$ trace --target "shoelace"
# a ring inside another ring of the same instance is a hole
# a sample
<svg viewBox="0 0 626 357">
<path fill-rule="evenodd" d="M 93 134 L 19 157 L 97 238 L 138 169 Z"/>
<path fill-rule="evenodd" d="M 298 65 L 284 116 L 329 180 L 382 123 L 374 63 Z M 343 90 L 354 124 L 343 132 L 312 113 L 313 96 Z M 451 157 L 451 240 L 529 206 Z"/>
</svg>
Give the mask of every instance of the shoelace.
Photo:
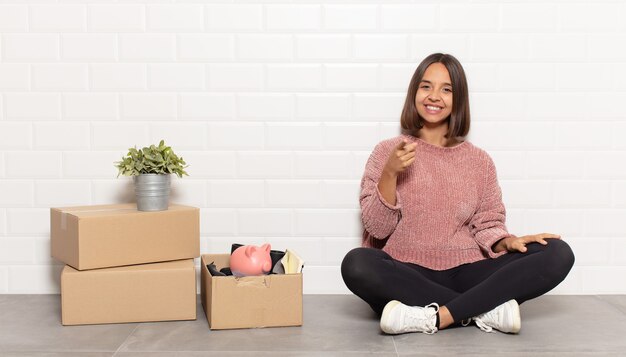
<svg viewBox="0 0 626 357">
<path fill-rule="evenodd" d="M 436 303 L 432 303 L 424 307 L 424 309 L 433 308 L 435 312 L 432 312 L 429 310 L 424 311 L 424 316 L 418 316 L 418 314 L 413 313 L 413 310 L 408 310 L 412 312 L 405 315 L 411 322 L 413 324 L 417 325 L 421 325 L 423 320 L 427 326 L 430 319 L 431 321 L 435 316 L 435 315 L 439 310 L 439 305 Z M 433 334 L 438 331 L 437 327 L 433 325 L 433 329 L 430 331 L 426 331 L 423 333 L 429 334 Z"/>
<path fill-rule="evenodd" d="M 493 332 L 493 328 L 485 323 L 483 320 L 496 320 L 498 316 L 496 315 L 498 315 L 495 309 L 490 311 L 478 316 L 478 317 L 473 318 L 476 323 L 477 326 L 482 330 L 486 332 Z"/>
</svg>

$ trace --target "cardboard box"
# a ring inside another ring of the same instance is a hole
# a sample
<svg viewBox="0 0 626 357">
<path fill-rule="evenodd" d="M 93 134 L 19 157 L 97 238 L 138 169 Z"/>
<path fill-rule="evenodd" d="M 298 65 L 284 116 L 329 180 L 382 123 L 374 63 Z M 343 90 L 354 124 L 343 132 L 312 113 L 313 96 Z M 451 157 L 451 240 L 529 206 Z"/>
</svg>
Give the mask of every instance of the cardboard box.
<svg viewBox="0 0 626 357">
<path fill-rule="evenodd" d="M 231 276 L 211 276 L 206 266 L 209 263 L 214 262 L 218 270 L 229 265 L 230 254 L 203 254 L 201 260 L 201 295 L 202 303 L 209 325 L 211 329 L 224 329 L 293 326 L 301 326 L 303 322 L 302 311 L 302 274 L 278 274 L 244 277 L 239 278 Z"/>
<path fill-rule="evenodd" d="M 61 277 L 62 325 L 71 325 L 138 322 L 179 320 L 196 320 L 196 277 L 193 259 L 177 261 L 84 271 L 79 271 L 68 266 L 63 269 Z"/>
<path fill-rule="evenodd" d="M 194 258 L 199 256 L 199 208 L 179 205 L 170 205 L 167 211 L 149 212 L 137 211 L 135 204 L 119 204 L 60 208 L 51 208 L 51 252 L 53 257 L 79 270 L 122 266 Z"/>
</svg>

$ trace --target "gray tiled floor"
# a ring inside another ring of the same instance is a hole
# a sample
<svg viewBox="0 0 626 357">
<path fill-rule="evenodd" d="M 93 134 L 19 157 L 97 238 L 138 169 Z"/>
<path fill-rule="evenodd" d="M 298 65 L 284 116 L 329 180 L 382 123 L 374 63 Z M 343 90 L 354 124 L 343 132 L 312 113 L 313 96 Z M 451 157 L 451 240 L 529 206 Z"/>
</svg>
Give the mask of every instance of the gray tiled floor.
<svg viewBox="0 0 626 357">
<path fill-rule="evenodd" d="M 58 295 L 0 295 L 0 356 L 85 356 L 89 357 L 122 356 L 128 357 L 167 356 L 357 356 L 368 354 L 379 356 L 419 355 L 426 356 L 459 355 L 548 356 L 626 356 L 626 296 L 545 296 L 522 305 L 522 330 L 519 335 L 487 334 L 473 326 L 444 330 L 434 335 L 414 334 L 387 336 L 379 332 L 378 321 L 367 305 L 354 296 L 336 295 L 308 295 L 304 297 L 304 327 L 210 331 L 202 309 L 198 303 L 198 319 L 194 321 L 78 326 L 63 327 L 60 323 L 60 299 Z"/>
</svg>

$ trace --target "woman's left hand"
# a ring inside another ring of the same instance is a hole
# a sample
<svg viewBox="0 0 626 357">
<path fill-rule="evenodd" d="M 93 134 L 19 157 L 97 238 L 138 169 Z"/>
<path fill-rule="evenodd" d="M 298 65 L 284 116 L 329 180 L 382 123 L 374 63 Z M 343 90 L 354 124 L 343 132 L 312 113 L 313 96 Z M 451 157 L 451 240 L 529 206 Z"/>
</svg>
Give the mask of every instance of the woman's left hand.
<svg viewBox="0 0 626 357">
<path fill-rule="evenodd" d="M 510 252 L 514 252 L 518 251 L 524 253 L 527 251 L 526 245 L 530 243 L 537 242 L 543 245 L 547 245 L 549 243 L 545 239 L 560 239 L 560 235 L 548 233 L 540 233 L 542 234 L 528 235 L 520 237 L 513 236 L 502 239 L 496 243 L 493 250 L 497 253 L 506 250 Z"/>
</svg>

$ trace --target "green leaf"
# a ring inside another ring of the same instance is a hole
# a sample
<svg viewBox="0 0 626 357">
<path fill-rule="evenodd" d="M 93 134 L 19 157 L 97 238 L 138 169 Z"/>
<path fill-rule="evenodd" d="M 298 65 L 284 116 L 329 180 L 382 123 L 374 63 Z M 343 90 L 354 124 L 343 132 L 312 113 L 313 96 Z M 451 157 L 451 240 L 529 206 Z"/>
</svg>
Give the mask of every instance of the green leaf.
<svg viewBox="0 0 626 357">
<path fill-rule="evenodd" d="M 184 160 L 176 155 L 171 147 L 167 146 L 164 140 L 161 140 L 158 145 L 152 145 L 138 149 L 135 147 L 129 148 L 126 156 L 120 161 L 114 162 L 115 166 L 118 170 L 118 175 L 133 176 L 146 173 L 169 174 L 175 174 L 180 177 L 187 174 L 184 169 L 188 166 Z"/>
</svg>

